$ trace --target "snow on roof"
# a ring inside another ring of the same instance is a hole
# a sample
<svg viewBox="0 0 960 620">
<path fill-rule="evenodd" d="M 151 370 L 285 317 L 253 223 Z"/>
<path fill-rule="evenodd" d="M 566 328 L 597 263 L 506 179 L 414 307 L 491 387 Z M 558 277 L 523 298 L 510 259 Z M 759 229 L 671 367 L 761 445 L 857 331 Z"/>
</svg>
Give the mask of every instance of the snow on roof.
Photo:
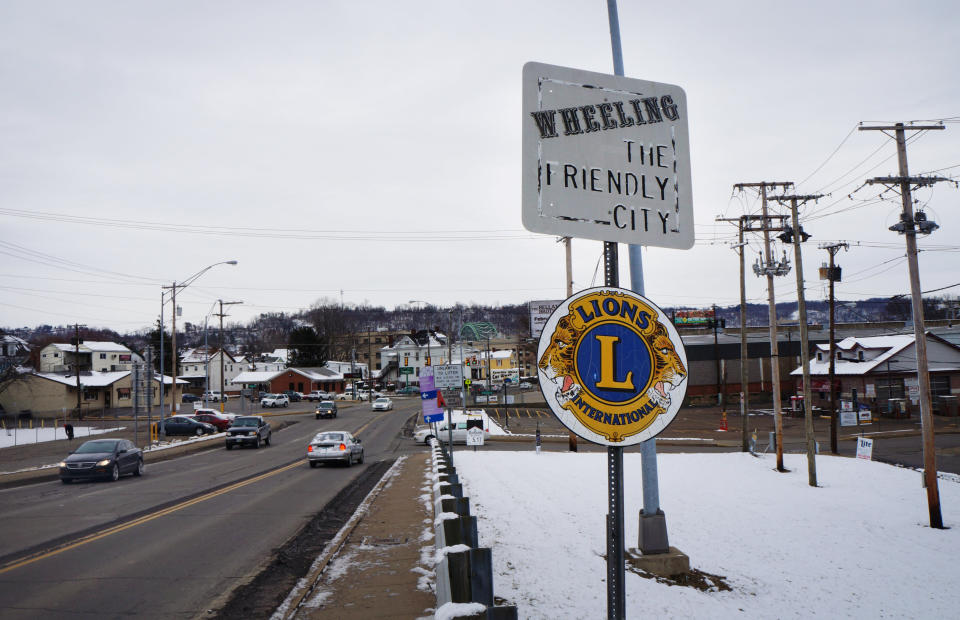
<svg viewBox="0 0 960 620">
<path fill-rule="evenodd" d="M 289 362 L 288 361 L 289 353 L 289 349 L 283 348 L 284 349 L 277 348 L 268 356 L 272 357 L 277 358 L 281 360 L 285 363 Z"/>
<path fill-rule="evenodd" d="M 850 351 L 858 348 L 865 349 L 888 349 L 879 355 L 869 360 L 864 361 L 840 359 L 835 360 L 835 375 L 865 375 L 896 355 L 915 342 L 913 335 L 888 335 L 871 337 L 849 337 L 837 343 L 837 351 Z M 819 361 L 815 357 L 810 359 L 810 375 L 829 375 L 830 356 L 828 355 Z M 802 365 L 789 374 L 797 376 L 804 374 Z M 829 345 L 817 345 L 820 350 L 829 352 Z"/>
<path fill-rule="evenodd" d="M 272 371 L 247 371 L 241 372 L 229 382 L 233 384 L 258 383 L 267 383 L 284 371 L 285 370 L 276 370 Z"/>
<path fill-rule="evenodd" d="M 132 351 L 124 345 L 113 342 L 105 341 L 85 341 L 81 344 L 81 348 L 85 347 L 91 351 L 96 352 L 116 352 L 131 353 Z"/>
<path fill-rule="evenodd" d="M 104 341 L 85 341 L 79 344 L 79 350 L 84 353 L 97 352 L 109 352 L 132 353 L 130 349 L 123 345 L 117 343 Z M 53 346 L 62 351 L 69 352 L 76 352 L 77 348 L 75 345 L 67 343 L 53 343 L 47 346 Z"/>
<path fill-rule="evenodd" d="M 106 387 L 125 377 L 130 374 L 130 371 L 112 371 L 108 372 L 101 372 L 81 373 L 80 378 L 80 385 L 87 387 Z M 66 385 L 72 386 L 76 386 L 77 382 L 77 378 L 76 374 L 43 373 L 35 373 L 37 376 Z"/>
</svg>

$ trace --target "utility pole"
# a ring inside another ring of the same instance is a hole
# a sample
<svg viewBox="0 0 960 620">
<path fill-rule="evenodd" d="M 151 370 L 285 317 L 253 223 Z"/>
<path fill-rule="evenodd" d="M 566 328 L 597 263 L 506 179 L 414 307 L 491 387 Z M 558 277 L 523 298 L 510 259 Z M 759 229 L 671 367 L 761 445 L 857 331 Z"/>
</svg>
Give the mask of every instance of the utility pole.
<svg viewBox="0 0 960 620">
<path fill-rule="evenodd" d="M 830 397 L 830 418 L 831 422 L 830 437 L 830 449 L 832 454 L 838 454 L 838 420 L 836 407 L 835 368 L 836 345 L 835 338 L 835 282 L 841 280 L 840 271 L 835 265 L 835 255 L 841 248 L 849 249 L 849 243 L 824 244 L 819 247 L 828 251 L 830 260 L 826 278 L 829 282 L 829 339 L 830 343 L 829 354 L 829 374 L 828 381 Z"/>
<path fill-rule="evenodd" d="M 905 236 L 912 298 L 912 313 L 914 328 L 918 378 L 920 394 L 924 465 L 924 477 L 927 493 L 930 527 L 943 530 L 939 497 L 927 351 L 917 252 L 916 236 L 918 231 L 922 234 L 929 234 L 939 226 L 927 219 L 923 211 L 914 212 L 911 191 L 912 184 L 918 187 L 933 185 L 938 182 L 950 180 L 943 177 L 929 176 L 910 177 L 908 170 L 905 131 L 934 130 L 944 130 L 944 125 L 919 125 L 905 126 L 902 122 L 891 126 L 858 127 L 862 131 L 873 130 L 887 132 L 892 130 L 897 144 L 899 177 L 880 177 L 867 180 L 867 184 L 881 184 L 890 187 L 899 187 L 902 203 L 900 222 L 889 228 Z"/>
<path fill-rule="evenodd" d="M 177 314 L 176 293 L 177 283 L 175 281 L 170 287 L 165 286 L 161 287 L 171 289 L 172 305 L 172 332 L 171 336 L 172 356 L 172 374 L 171 397 L 171 416 L 177 415 L 177 386 L 178 362 L 176 332 L 176 318 Z"/>
<path fill-rule="evenodd" d="M 749 389 L 747 323 L 747 313 L 745 283 L 745 250 L 744 233 L 759 230 L 750 227 L 750 222 L 757 221 L 762 223 L 763 219 L 761 216 L 747 214 L 736 218 L 723 218 L 717 217 L 715 221 L 737 222 L 738 228 L 738 241 L 733 247 L 738 253 L 739 258 L 740 312 L 740 379 L 741 391 L 740 395 L 741 405 L 741 450 L 745 452 L 749 451 L 748 428 L 749 402 Z"/>
<path fill-rule="evenodd" d="M 720 359 L 718 341 L 718 328 L 719 320 L 717 314 L 717 308 L 715 303 L 712 306 L 713 313 L 712 324 L 713 328 L 714 344 L 713 350 L 715 361 L 716 385 L 718 404 L 723 411 L 724 403 L 724 398 L 721 389 L 721 376 Z"/>
<path fill-rule="evenodd" d="M 81 369 L 79 357 L 79 344 L 81 343 L 80 334 L 80 324 L 75 324 L 75 335 L 74 342 L 75 348 L 74 369 L 76 376 L 77 406 L 77 418 L 82 420 L 82 398 L 80 372 Z M 82 327 L 87 328 L 84 324 Z"/>
<path fill-rule="evenodd" d="M 764 240 L 764 265 L 762 270 L 758 270 L 757 275 L 766 274 L 769 312 L 770 356 L 771 363 L 772 395 L 775 423 L 777 470 L 781 472 L 787 471 L 783 464 L 783 452 L 782 445 L 783 435 L 782 412 L 780 397 L 779 353 L 775 299 L 774 275 L 786 275 L 789 271 L 789 266 L 785 262 L 773 265 L 770 244 L 770 232 L 783 229 L 772 227 L 772 219 L 783 219 L 787 216 L 769 215 L 767 204 L 767 189 L 781 188 L 785 191 L 793 186 L 793 182 L 759 182 L 757 183 L 738 183 L 733 188 L 741 192 L 746 188 L 758 188 L 762 204 L 762 229 Z"/>
<path fill-rule="evenodd" d="M 146 367 L 145 365 L 147 390 L 146 397 L 146 406 L 148 426 L 147 436 L 152 437 L 151 431 L 152 427 L 153 386 L 154 377 L 153 360 L 153 349 L 152 345 L 148 345 L 146 349 L 145 356 Z M 161 385 L 162 383 L 163 374 L 161 371 Z"/>
<path fill-rule="evenodd" d="M 221 299 L 218 299 L 219 307 L 219 313 L 214 315 L 219 317 L 219 341 L 218 345 L 220 358 L 220 384 L 219 388 L 220 396 L 220 411 L 224 413 L 225 407 L 225 385 L 224 362 L 223 333 L 223 318 L 228 315 L 223 312 L 223 305 L 234 305 L 244 303 L 240 301 L 225 302 Z"/>
<path fill-rule="evenodd" d="M 791 226 L 778 237 L 786 243 L 792 242 L 794 250 L 795 273 L 797 289 L 801 344 L 801 354 L 802 380 L 804 399 L 805 433 L 807 447 L 808 481 L 809 486 L 816 487 L 817 481 L 815 455 L 816 451 L 812 406 L 812 394 L 810 374 L 809 341 L 805 300 L 801 242 L 810 237 L 802 229 L 799 223 L 798 202 L 806 202 L 810 200 L 817 200 L 823 195 L 785 195 L 772 198 L 780 202 L 789 199 L 791 206 Z"/>
</svg>

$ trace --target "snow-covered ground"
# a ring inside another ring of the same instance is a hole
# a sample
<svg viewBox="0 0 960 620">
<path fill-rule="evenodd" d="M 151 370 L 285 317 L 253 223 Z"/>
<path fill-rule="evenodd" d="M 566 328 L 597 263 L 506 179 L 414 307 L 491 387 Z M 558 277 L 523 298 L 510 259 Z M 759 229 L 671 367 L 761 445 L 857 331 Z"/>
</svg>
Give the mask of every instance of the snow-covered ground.
<svg viewBox="0 0 960 620">
<path fill-rule="evenodd" d="M 926 495 L 918 472 L 869 461 L 827 456 L 817 457 L 818 488 L 808 487 L 805 455 L 784 455 L 789 473 L 776 473 L 773 456 L 756 458 L 746 453 L 724 454 L 662 454 L 658 456 L 661 506 L 666 513 L 670 543 L 689 555 L 692 568 L 722 577 L 733 591 L 707 591 L 665 584 L 626 572 L 627 617 L 716 618 L 807 618 L 811 617 L 898 618 L 956 618 L 960 610 L 960 590 L 956 586 L 956 561 L 960 554 L 960 484 L 949 478 L 938 483 L 946 531 L 930 529 Z M 517 605 L 520 618 L 598 618 L 606 615 L 605 515 L 607 502 L 605 454 L 457 451 L 454 462 L 478 523 L 480 544 L 493 549 L 495 594 Z M 636 547 L 642 495 L 639 454 L 624 455 L 627 547 Z"/>
<path fill-rule="evenodd" d="M 28 444 L 68 439 L 62 426 L 56 427 L 47 426 L 43 428 L 37 427 L 31 429 L 27 428 L 0 430 L 0 449 Z M 101 428 L 82 426 L 74 426 L 74 435 L 75 439 L 121 430 L 125 427 Z"/>
</svg>

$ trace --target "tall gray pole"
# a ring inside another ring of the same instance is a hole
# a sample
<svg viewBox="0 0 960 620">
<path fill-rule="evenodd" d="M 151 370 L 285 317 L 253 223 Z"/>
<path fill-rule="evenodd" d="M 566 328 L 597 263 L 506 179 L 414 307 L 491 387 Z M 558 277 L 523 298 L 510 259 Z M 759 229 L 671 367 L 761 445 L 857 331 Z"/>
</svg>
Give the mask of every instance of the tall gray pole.
<svg viewBox="0 0 960 620">
<path fill-rule="evenodd" d="M 172 294 L 172 333 L 171 337 L 172 349 L 172 375 L 171 398 L 171 415 L 177 415 L 177 389 L 178 359 L 176 339 L 176 317 L 177 313 L 176 298 L 176 282 L 174 282 L 171 288 Z"/>
<path fill-rule="evenodd" d="M 656 451 L 656 439 L 653 438 L 639 444 L 641 457 L 641 473 L 643 496 L 643 508 L 640 513 L 640 526 L 639 547 L 641 552 L 645 554 L 665 553 L 669 548 L 665 514 L 660 508 L 659 500 L 658 469 Z M 608 8 L 614 69 L 615 75 L 624 76 L 624 71 L 616 0 L 608 0 Z M 630 271 L 631 289 L 641 296 L 645 295 L 645 289 L 642 259 L 642 246 L 631 244 L 627 246 Z M 619 451 L 620 466 L 622 470 L 622 448 L 609 448 L 608 451 Z M 618 458 L 610 455 L 609 460 Z M 616 465 L 611 464 L 611 470 Z"/>
</svg>

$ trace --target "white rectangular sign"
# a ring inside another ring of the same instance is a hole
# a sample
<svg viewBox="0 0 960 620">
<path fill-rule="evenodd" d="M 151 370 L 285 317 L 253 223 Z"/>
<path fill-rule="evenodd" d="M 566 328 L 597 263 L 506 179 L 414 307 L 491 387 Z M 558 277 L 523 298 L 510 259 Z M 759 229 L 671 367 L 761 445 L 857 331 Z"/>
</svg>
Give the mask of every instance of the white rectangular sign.
<svg viewBox="0 0 960 620">
<path fill-rule="evenodd" d="M 687 250 L 695 245 L 686 96 L 680 86 L 530 62 L 523 66 L 522 193 L 522 222 L 529 231 L 557 235 Z"/>
<path fill-rule="evenodd" d="M 474 427 L 467 430 L 466 445 L 471 446 L 480 446 L 484 445 L 484 431 L 480 428 Z"/>
<path fill-rule="evenodd" d="M 433 366 L 435 386 L 439 389 L 458 389 L 462 387 L 463 379 L 462 366 L 449 364 L 443 365 Z"/>
<path fill-rule="evenodd" d="M 539 338 L 545 324 L 556 308 L 561 304 L 563 300 L 542 300 L 538 301 L 533 301 L 529 302 L 531 337 L 535 338 Z"/>
<path fill-rule="evenodd" d="M 840 412 L 840 426 L 857 426 L 857 416 L 852 410 Z"/>
<path fill-rule="evenodd" d="M 859 437 L 857 441 L 857 447 L 856 458 L 861 459 L 872 460 L 873 439 L 863 437 Z"/>
</svg>

